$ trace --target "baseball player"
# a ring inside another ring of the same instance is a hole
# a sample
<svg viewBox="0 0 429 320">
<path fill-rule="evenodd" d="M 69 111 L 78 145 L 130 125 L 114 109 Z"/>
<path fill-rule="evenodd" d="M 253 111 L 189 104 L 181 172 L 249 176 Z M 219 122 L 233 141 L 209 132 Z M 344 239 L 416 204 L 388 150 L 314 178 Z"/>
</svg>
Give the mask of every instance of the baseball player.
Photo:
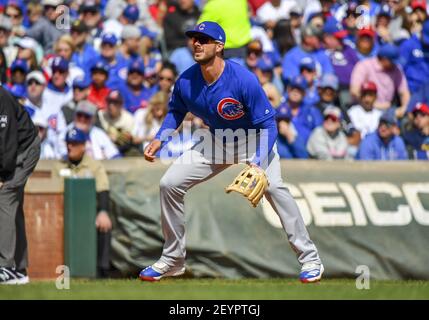
<svg viewBox="0 0 429 320">
<path fill-rule="evenodd" d="M 301 282 L 314 282 L 320 280 L 324 269 L 317 250 L 310 238 L 296 203 L 282 181 L 280 163 L 275 144 L 277 136 L 277 129 L 274 117 L 275 113 L 256 77 L 246 69 L 238 64 L 222 58 L 226 39 L 225 32 L 216 22 L 204 21 L 185 33 L 193 42 L 193 58 L 197 63 L 185 71 L 176 82 L 169 106 L 169 111 L 155 139 L 145 148 L 144 155 L 146 160 L 154 162 L 156 153 L 163 148 L 166 139 L 165 132 L 171 132 L 179 127 L 188 111 L 202 119 L 209 128 L 207 139 L 211 139 L 215 147 L 227 153 L 232 145 L 238 145 L 234 150 L 235 163 L 248 163 L 251 174 L 258 173 L 267 178 L 269 185 L 261 190 L 274 209 L 279 216 L 291 246 L 296 253 L 301 267 L 300 278 Z M 162 228 L 165 241 L 161 258 L 156 262 L 141 271 L 140 278 L 146 281 L 155 281 L 168 276 L 178 276 L 185 272 L 185 235 L 184 198 L 187 191 L 194 186 L 213 177 L 232 164 L 221 160 L 218 152 L 209 152 L 198 143 L 192 149 L 185 152 L 170 166 L 160 181 L 160 193 Z M 256 138 L 249 135 L 238 135 L 238 141 L 228 142 L 218 137 L 219 129 L 242 130 L 249 133 L 251 128 L 265 133 L 267 143 L 257 144 L 255 151 L 250 154 L 248 149 L 239 147 Z"/>
</svg>

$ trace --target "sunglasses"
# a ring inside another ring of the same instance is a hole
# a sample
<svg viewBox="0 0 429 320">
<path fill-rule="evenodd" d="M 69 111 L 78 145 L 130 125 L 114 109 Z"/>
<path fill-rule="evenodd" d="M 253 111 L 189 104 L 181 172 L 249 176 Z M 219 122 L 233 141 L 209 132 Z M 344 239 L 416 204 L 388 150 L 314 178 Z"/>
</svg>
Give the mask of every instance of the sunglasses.
<svg viewBox="0 0 429 320">
<path fill-rule="evenodd" d="M 41 83 L 36 80 L 32 79 L 33 80 L 29 80 L 27 83 L 28 86 L 37 85 L 41 85 Z"/>
<path fill-rule="evenodd" d="M 52 72 L 52 74 L 58 73 L 63 74 L 67 73 L 67 71 L 59 69 L 53 69 Z"/>
<path fill-rule="evenodd" d="M 92 118 L 92 116 L 85 113 L 79 112 L 77 114 L 76 112 L 76 117 L 79 118 L 83 118 L 87 119 L 87 120 Z"/>
<path fill-rule="evenodd" d="M 12 19 L 17 19 L 22 17 L 22 15 L 20 14 L 6 14 L 6 16 Z"/>
<path fill-rule="evenodd" d="M 248 55 L 249 55 L 253 54 L 257 56 L 261 56 L 262 54 L 262 50 L 249 49 L 248 51 Z"/>
<path fill-rule="evenodd" d="M 330 115 L 326 116 L 324 118 L 325 122 L 326 120 L 330 120 L 334 122 L 338 122 L 339 120 L 336 116 Z"/>
<path fill-rule="evenodd" d="M 192 38 L 194 43 L 198 42 L 202 45 L 204 45 L 210 43 L 211 41 L 215 41 L 211 38 L 206 36 L 195 36 L 193 37 Z"/>
</svg>

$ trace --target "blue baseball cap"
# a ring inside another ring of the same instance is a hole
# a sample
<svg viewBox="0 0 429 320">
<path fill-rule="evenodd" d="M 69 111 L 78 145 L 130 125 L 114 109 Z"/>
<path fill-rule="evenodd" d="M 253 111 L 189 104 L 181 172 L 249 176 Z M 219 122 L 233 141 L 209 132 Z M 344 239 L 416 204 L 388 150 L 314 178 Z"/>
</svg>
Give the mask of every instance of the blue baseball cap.
<svg viewBox="0 0 429 320">
<path fill-rule="evenodd" d="M 157 37 L 157 33 L 152 31 L 146 27 L 144 26 L 140 26 L 140 30 L 142 38 L 143 37 L 147 37 L 153 40 L 155 40 Z"/>
<path fill-rule="evenodd" d="M 316 69 L 316 65 L 315 60 L 311 57 L 310 56 L 302 58 L 299 65 L 299 69 L 302 70 L 303 68 L 313 71 L 317 70 Z"/>
<path fill-rule="evenodd" d="M 205 35 L 217 41 L 224 43 L 226 42 L 226 36 L 224 31 L 220 25 L 215 22 L 207 21 L 203 21 L 195 26 L 194 28 L 185 32 L 186 36 L 190 38 L 198 34 Z"/>
<path fill-rule="evenodd" d="M 395 115 L 395 111 L 394 108 L 390 108 L 385 111 L 384 112 L 381 116 L 379 120 L 379 123 L 384 122 L 391 125 L 395 125 L 397 124 L 397 120 Z"/>
<path fill-rule="evenodd" d="M 74 127 L 68 131 L 66 135 L 65 141 L 68 143 L 85 143 L 89 138 L 87 133 L 80 129 L 75 127 Z"/>
<path fill-rule="evenodd" d="M 423 44 L 429 46 L 429 20 L 427 20 L 423 23 L 422 30 L 422 40 Z"/>
<path fill-rule="evenodd" d="M 63 71 L 68 71 L 69 67 L 69 63 L 67 60 L 60 56 L 58 56 L 54 58 L 51 64 L 51 67 L 52 71 L 58 70 Z"/>
<path fill-rule="evenodd" d="M 387 4 L 383 4 L 385 5 L 382 5 L 378 13 L 377 12 L 377 16 L 385 16 L 391 18 L 395 17 L 394 16 L 394 13 L 392 8 Z"/>
<path fill-rule="evenodd" d="M 318 87 L 321 88 L 331 88 L 336 91 L 339 89 L 339 81 L 338 77 L 334 74 L 328 74 L 323 74 L 318 84 Z"/>
<path fill-rule="evenodd" d="M 123 11 L 123 15 L 129 22 L 134 23 L 139 19 L 139 15 L 140 13 L 138 8 L 137 5 L 130 5 L 129 3 Z"/>
<path fill-rule="evenodd" d="M 90 81 L 91 80 L 86 77 L 78 77 L 73 80 L 72 87 L 75 88 L 84 89 L 89 87 L 91 83 Z"/>
<path fill-rule="evenodd" d="M 90 71 L 91 71 L 92 74 L 95 71 L 101 71 L 107 74 L 109 73 L 110 67 L 104 62 L 100 60 L 101 61 L 99 61 L 91 67 Z"/>
<path fill-rule="evenodd" d="M 264 72 L 272 72 L 274 68 L 274 64 L 272 60 L 269 56 L 265 55 L 264 55 L 260 57 L 257 62 L 256 67 L 257 68 Z"/>
<path fill-rule="evenodd" d="M 348 33 L 348 31 L 344 29 L 343 25 L 336 19 L 333 17 L 329 17 L 326 21 L 323 28 L 323 32 L 327 34 L 333 35 L 335 37 L 339 39 L 342 39 L 346 37 Z"/>
<path fill-rule="evenodd" d="M 399 58 L 400 55 L 398 47 L 397 47 L 394 45 L 387 43 L 385 44 L 383 44 L 379 49 L 377 56 L 381 58 L 386 58 L 394 62 L 395 60 Z"/>
<path fill-rule="evenodd" d="M 114 33 L 107 33 L 102 36 L 101 44 L 109 44 L 113 46 L 115 46 L 117 44 L 118 40 Z"/>
<path fill-rule="evenodd" d="M 291 79 L 289 83 L 288 84 L 289 87 L 293 88 L 297 88 L 304 91 L 308 88 L 308 84 L 306 80 L 303 76 L 299 75 Z"/>
<path fill-rule="evenodd" d="M 128 67 L 128 73 L 135 72 L 137 72 L 143 75 L 144 75 L 145 69 L 144 63 L 140 60 L 135 60 L 131 62 Z"/>
<path fill-rule="evenodd" d="M 12 72 L 16 70 L 20 70 L 24 72 L 25 73 L 27 73 L 29 70 L 28 64 L 27 64 L 26 60 L 22 59 L 15 59 L 11 65 L 11 70 Z"/>
<path fill-rule="evenodd" d="M 24 85 L 20 84 L 14 84 L 11 88 L 10 86 L 9 91 L 12 95 L 13 96 L 18 99 L 27 97 L 26 96 L 26 89 Z"/>
</svg>

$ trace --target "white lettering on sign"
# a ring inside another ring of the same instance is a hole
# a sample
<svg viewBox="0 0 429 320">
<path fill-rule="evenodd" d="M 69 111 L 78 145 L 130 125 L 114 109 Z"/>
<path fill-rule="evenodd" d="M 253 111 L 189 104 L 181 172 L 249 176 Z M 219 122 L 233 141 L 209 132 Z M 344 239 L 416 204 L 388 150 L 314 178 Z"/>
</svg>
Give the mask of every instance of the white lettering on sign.
<svg viewBox="0 0 429 320">
<path fill-rule="evenodd" d="M 338 183 L 330 182 L 314 182 L 295 185 L 289 183 L 285 184 L 296 201 L 306 226 L 313 224 L 320 227 L 357 226 L 365 226 L 369 224 L 377 226 L 404 226 L 409 224 L 413 219 L 421 225 L 429 225 L 429 205 L 423 206 L 422 195 L 429 195 L 429 183 L 406 182 L 399 186 L 393 183 L 385 182 L 361 182 L 354 186 L 349 183 L 342 182 Z M 282 224 L 278 216 L 268 201 L 264 199 L 262 206 L 264 216 L 268 223 L 276 228 L 282 228 Z M 398 204 L 388 209 L 382 207 L 386 202 L 386 197 Z M 383 204 L 376 195 L 383 195 Z"/>
</svg>

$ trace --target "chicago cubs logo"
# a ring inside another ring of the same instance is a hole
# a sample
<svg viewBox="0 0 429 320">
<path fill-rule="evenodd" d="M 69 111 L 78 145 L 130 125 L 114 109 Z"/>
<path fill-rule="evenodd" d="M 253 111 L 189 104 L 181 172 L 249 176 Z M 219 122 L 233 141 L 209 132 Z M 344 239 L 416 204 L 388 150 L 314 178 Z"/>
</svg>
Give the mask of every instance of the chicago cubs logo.
<svg viewBox="0 0 429 320">
<path fill-rule="evenodd" d="M 199 30 L 202 31 L 205 29 L 205 24 L 200 24 L 198 27 Z"/>
<path fill-rule="evenodd" d="M 217 111 L 219 115 L 223 118 L 227 120 L 235 120 L 240 118 L 245 114 L 243 105 L 237 100 L 236 100 L 232 98 L 224 98 L 218 103 L 217 107 Z"/>
</svg>

